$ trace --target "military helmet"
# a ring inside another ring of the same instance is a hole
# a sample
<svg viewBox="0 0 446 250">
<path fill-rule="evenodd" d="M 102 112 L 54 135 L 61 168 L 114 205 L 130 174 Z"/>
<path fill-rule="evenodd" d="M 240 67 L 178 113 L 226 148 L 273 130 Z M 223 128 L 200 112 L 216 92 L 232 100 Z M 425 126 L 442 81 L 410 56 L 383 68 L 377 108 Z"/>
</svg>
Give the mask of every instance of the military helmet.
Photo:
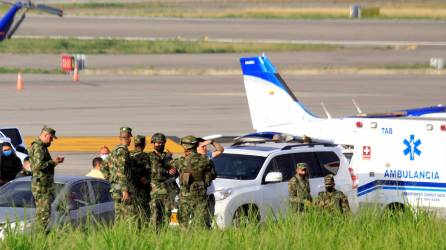
<svg viewBox="0 0 446 250">
<path fill-rule="evenodd" d="M 192 136 L 186 136 L 182 138 L 181 137 L 180 143 L 185 149 L 189 149 L 196 148 L 198 145 L 198 139 L 196 137 Z"/>
<path fill-rule="evenodd" d="M 303 162 L 301 163 L 297 163 L 296 166 L 297 169 L 307 169 L 308 168 L 308 164 Z"/>
<path fill-rule="evenodd" d="M 331 174 L 329 174 L 324 177 L 324 182 L 325 186 L 331 187 L 335 185 L 334 176 Z"/>
<path fill-rule="evenodd" d="M 146 139 L 145 136 L 141 135 L 136 135 L 134 139 L 135 146 L 136 145 L 144 144 L 146 143 Z"/>
<path fill-rule="evenodd" d="M 166 140 L 166 136 L 164 134 L 160 133 L 156 133 L 152 135 L 151 139 L 151 143 L 162 142 L 164 142 L 165 144 Z"/>
</svg>

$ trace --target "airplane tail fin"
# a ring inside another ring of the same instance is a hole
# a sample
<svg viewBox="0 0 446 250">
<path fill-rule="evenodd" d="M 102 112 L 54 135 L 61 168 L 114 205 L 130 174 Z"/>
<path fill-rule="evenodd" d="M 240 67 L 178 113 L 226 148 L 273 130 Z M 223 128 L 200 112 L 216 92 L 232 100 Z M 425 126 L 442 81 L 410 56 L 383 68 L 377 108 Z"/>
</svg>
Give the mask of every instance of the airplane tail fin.
<svg viewBox="0 0 446 250">
<path fill-rule="evenodd" d="M 272 64 L 266 56 L 258 56 L 260 57 L 241 58 L 240 62 L 243 73 L 244 80 L 244 84 L 248 101 L 253 128 L 259 132 L 266 131 L 274 131 L 287 132 L 296 135 L 296 133 L 306 133 L 304 127 L 314 120 L 319 119 L 311 113 L 301 104 Z"/>
</svg>

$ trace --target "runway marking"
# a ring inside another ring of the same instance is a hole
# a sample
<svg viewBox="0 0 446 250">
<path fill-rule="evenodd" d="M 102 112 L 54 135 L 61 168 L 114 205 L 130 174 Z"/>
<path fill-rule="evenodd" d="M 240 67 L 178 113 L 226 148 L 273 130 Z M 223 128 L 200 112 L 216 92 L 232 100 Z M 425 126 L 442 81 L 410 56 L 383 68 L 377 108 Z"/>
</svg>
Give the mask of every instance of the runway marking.
<svg viewBox="0 0 446 250">
<path fill-rule="evenodd" d="M 101 147 L 105 145 L 112 150 L 118 143 L 119 145 L 119 140 L 117 136 L 59 136 L 60 139 L 54 140 L 50 148 L 50 151 L 67 152 L 98 152 Z M 169 138 L 166 144 L 166 149 L 175 154 L 179 154 L 183 153 L 183 147 Z M 147 145 L 144 151 L 152 151 L 153 147 L 150 141 L 150 136 L 146 136 Z M 29 148 L 31 142 L 37 137 L 27 136 L 25 138 Z M 133 140 L 129 150 L 134 150 Z"/>
<path fill-rule="evenodd" d="M 431 41 L 365 41 L 343 40 L 294 40 L 256 39 L 209 38 L 207 38 L 207 42 L 236 43 L 260 43 L 283 44 L 307 44 L 330 45 L 359 46 L 376 46 L 380 47 L 391 46 L 446 46 L 446 41 L 435 42 Z M 182 41 L 193 42 L 203 41 L 203 38 L 194 38 L 172 37 L 123 37 L 101 36 L 34 36 L 16 35 L 15 38 L 38 39 L 66 39 L 93 40 L 97 39 L 112 40 L 146 41 L 157 41 L 172 40 L 174 39 Z"/>
</svg>

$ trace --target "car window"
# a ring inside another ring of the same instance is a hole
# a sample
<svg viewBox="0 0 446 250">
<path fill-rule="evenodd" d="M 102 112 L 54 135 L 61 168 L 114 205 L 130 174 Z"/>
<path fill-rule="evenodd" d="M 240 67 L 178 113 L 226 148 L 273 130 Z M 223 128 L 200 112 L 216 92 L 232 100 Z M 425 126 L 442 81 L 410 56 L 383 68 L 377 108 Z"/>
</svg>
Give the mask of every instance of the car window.
<svg viewBox="0 0 446 250">
<path fill-rule="evenodd" d="M 268 165 L 264 175 L 263 178 L 263 182 L 267 174 L 271 172 L 278 172 L 282 173 L 283 179 L 283 181 L 289 181 L 295 174 L 295 165 L 293 160 L 292 155 L 288 154 L 289 155 L 280 155 L 273 158 Z"/>
<path fill-rule="evenodd" d="M 0 188 L 0 207 L 12 207 L 31 208 L 35 208 L 35 201 L 31 191 L 31 181 L 20 181 L 16 182 L 10 182 Z M 56 194 L 58 194 L 63 187 L 63 184 L 55 183 L 54 185 Z"/>
<path fill-rule="evenodd" d="M 223 154 L 216 158 L 212 159 L 214 163 L 216 172 L 218 178 L 230 179 L 247 180 L 251 180 L 256 178 L 265 160 L 265 157 L 248 155 L 230 154 L 223 153 Z"/>
<path fill-rule="evenodd" d="M 0 207 L 12 207 L 31 208 L 35 208 L 35 203 L 34 198 L 31 191 L 31 182 L 18 182 L 14 183 L 10 183 L 2 188 L 0 194 Z"/>
<path fill-rule="evenodd" d="M 87 205 L 91 203 L 91 201 L 89 197 L 89 191 L 88 186 L 86 182 L 75 183 L 70 189 L 69 192 L 69 201 L 70 203 L 75 202 L 77 202 L 78 206 L 82 207 Z"/>
<path fill-rule="evenodd" d="M 333 152 L 316 152 L 316 155 L 319 161 L 321 168 L 323 176 L 330 174 L 336 175 L 339 169 L 340 165 L 340 160 L 337 155 Z"/>
<path fill-rule="evenodd" d="M 93 203 L 97 204 L 102 203 L 113 201 L 111 195 L 109 191 L 110 190 L 110 186 L 108 183 L 97 181 L 91 181 L 92 186 L 93 190 Z"/>
<path fill-rule="evenodd" d="M 318 162 L 313 152 L 305 152 L 303 153 L 297 153 L 293 154 L 295 164 L 300 163 L 307 163 L 309 168 L 308 170 L 309 172 L 309 177 L 311 178 L 315 178 L 324 177 L 323 172 L 320 167 Z"/>
</svg>

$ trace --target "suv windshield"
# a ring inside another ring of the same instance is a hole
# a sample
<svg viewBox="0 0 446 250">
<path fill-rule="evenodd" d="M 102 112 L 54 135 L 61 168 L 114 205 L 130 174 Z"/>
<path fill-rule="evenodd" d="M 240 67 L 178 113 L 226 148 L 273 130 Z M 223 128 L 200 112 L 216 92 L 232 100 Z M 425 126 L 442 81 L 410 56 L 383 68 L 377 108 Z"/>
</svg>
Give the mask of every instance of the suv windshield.
<svg viewBox="0 0 446 250">
<path fill-rule="evenodd" d="M 259 156 L 244 155 L 234 154 L 225 154 L 225 153 L 220 156 L 212 159 L 215 165 L 216 172 L 217 174 L 217 178 L 248 180 L 255 179 L 257 176 L 266 158 Z"/>
<path fill-rule="evenodd" d="M 11 182 L 5 185 L 0 188 L 0 207 L 10 207 L 31 208 L 35 208 L 35 204 L 33 196 L 31 190 L 31 181 L 20 181 L 16 182 Z M 63 184 L 55 183 L 55 193 L 58 194 L 63 187 Z"/>
</svg>

